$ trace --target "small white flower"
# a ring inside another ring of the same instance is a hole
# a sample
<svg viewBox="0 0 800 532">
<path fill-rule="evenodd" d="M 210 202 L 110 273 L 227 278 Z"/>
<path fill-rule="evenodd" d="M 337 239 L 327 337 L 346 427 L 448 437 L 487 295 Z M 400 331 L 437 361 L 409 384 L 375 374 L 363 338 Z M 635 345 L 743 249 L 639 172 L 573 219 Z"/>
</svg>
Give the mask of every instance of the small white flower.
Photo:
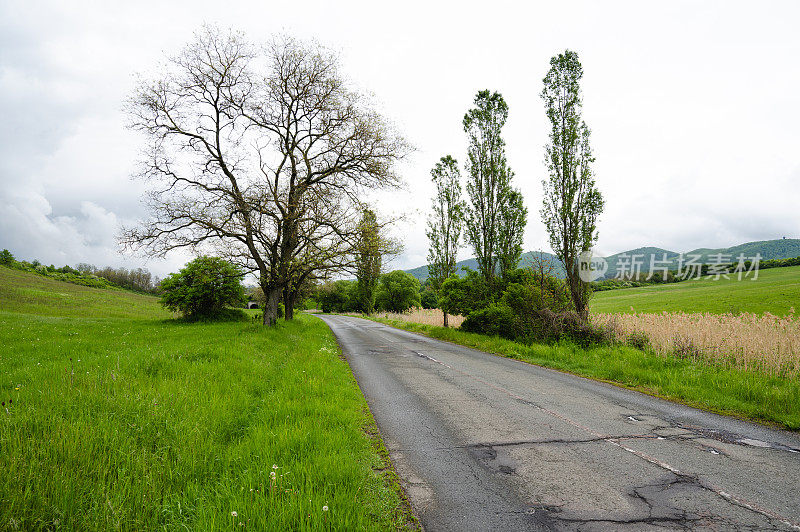
<svg viewBox="0 0 800 532">
<path fill-rule="evenodd" d="M 276 479 L 276 474 L 274 471 L 270 473 L 270 477 L 274 480 Z"/>
<path fill-rule="evenodd" d="M 328 507 L 329 506 L 325 505 L 322 508 L 323 513 L 328 511 Z"/>
<path fill-rule="evenodd" d="M 275 464 L 273 464 L 272 468 L 273 470 L 277 470 L 279 467 Z"/>
<path fill-rule="evenodd" d="M 238 514 L 236 511 L 232 511 L 231 514 L 231 516 L 235 518 L 236 516 L 237 518 Z"/>
</svg>

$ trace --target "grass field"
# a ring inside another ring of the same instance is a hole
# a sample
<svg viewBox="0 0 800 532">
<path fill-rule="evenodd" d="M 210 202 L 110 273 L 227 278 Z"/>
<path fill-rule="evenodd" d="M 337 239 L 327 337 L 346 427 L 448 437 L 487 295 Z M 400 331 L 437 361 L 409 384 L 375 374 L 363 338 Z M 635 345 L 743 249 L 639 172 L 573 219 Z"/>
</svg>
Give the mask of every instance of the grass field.
<svg viewBox="0 0 800 532">
<path fill-rule="evenodd" d="M 773 424 L 794 430 L 800 430 L 800 380 L 714 364 L 705 364 L 700 361 L 667 357 L 625 346 L 604 346 L 585 349 L 569 343 L 524 345 L 513 341 L 437 326 L 373 317 L 374 320 L 443 340 L 535 364 L 591 378 L 619 384 L 654 395 L 720 413 Z"/>
<path fill-rule="evenodd" d="M 624 313 L 633 312 L 657 313 L 664 312 L 711 313 L 719 314 L 726 313 L 738 314 L 744 312 L 760 314 L 767 312 L 779 316 L 786 316 L 793 307 L 800 313 L 800 266 L 761 270 L 757 280 L 745 279 L 738 281 L 735 275 L 728 280 L 724 279 L 715 280 L 707 278 L 677 283 L 597 292 L 591 297 L 590 308 L 593 313 Z"/>
<path fill-rule="evenodd" d="M 153 298 L 120 291 L 84 288 L 0 267 L 0 400 L 0 529 L 249 530 L 394 529 L 412 525 L 364 399 L 327 326 L 307 314 L 269 329 L 247 322 L 188 324 L 172 320 Z"/>
</svg>

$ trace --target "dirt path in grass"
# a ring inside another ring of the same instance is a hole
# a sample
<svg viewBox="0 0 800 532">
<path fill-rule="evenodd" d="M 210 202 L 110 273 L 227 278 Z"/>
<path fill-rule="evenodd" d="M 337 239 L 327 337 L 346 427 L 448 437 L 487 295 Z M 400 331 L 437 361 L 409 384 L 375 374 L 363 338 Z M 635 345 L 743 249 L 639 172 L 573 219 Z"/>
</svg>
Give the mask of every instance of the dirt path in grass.
<svg viewBox="0 0 800 532">
<path fill-rule="evenodd" d="M 322 316 L 336 336 L 369 403 L 412 504 L 426 530 L 533 530 L 697 528 L 719 529 L 800 530 L 800 436 L 704 412 L 623 389 L 443 342 L 362 319 L 342 316 Z"/>
</svg>

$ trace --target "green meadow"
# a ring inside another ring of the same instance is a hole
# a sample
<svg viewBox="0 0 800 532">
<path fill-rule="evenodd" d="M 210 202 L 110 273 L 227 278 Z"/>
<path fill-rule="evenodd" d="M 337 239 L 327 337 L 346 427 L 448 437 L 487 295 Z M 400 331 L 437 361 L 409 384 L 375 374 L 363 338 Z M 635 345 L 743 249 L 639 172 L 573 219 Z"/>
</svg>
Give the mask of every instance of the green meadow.
<svg viewBox="0 0 800 532">
<path fill-rule="evenodd" d="M 308 314 L 269 329 L 249 321 L 185 324 L 160 308 L 156 299 L 124 291 L 87 288 L 0 267 L 0 417 L 0 523 L 9 529 L 121 530 L 266 530 L 393 529 L 414 527 L 365 401 L 328 327 Z"/>
<path fill-rule="evenodd" d="M 746 277 L 739 281 L 735 275 L 727 279 L 704 278 L 676 283 L 596 292 L 589 303 L 591 311 L 597 313 L 638 313 L 683 312 L 731 313 L 736 314 L 744 312 L 760 314 L 767 312 L 780 316 L 788 315 L 793 307 L 800 313 L 800 266 L 767 269 L 760 271 L 756 281 Z"/>
</svg>

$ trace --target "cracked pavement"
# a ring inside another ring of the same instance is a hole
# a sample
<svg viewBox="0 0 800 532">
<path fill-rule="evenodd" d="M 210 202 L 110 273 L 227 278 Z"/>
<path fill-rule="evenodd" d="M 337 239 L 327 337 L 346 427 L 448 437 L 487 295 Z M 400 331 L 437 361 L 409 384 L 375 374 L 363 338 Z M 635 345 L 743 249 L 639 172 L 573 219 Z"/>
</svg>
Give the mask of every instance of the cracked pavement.
<svg viewBox="0 0 800 532">
<path fill-rule="evenodd" d="M 370 407 L 412 507 L 426 530 L 630 530 L 675 529 L 748 530 L 800 530 L 800 435 L 705 412 L 628 390 L 451 344 L 355 317 L 321 316 L 335 334 Z"/>
</svg>

